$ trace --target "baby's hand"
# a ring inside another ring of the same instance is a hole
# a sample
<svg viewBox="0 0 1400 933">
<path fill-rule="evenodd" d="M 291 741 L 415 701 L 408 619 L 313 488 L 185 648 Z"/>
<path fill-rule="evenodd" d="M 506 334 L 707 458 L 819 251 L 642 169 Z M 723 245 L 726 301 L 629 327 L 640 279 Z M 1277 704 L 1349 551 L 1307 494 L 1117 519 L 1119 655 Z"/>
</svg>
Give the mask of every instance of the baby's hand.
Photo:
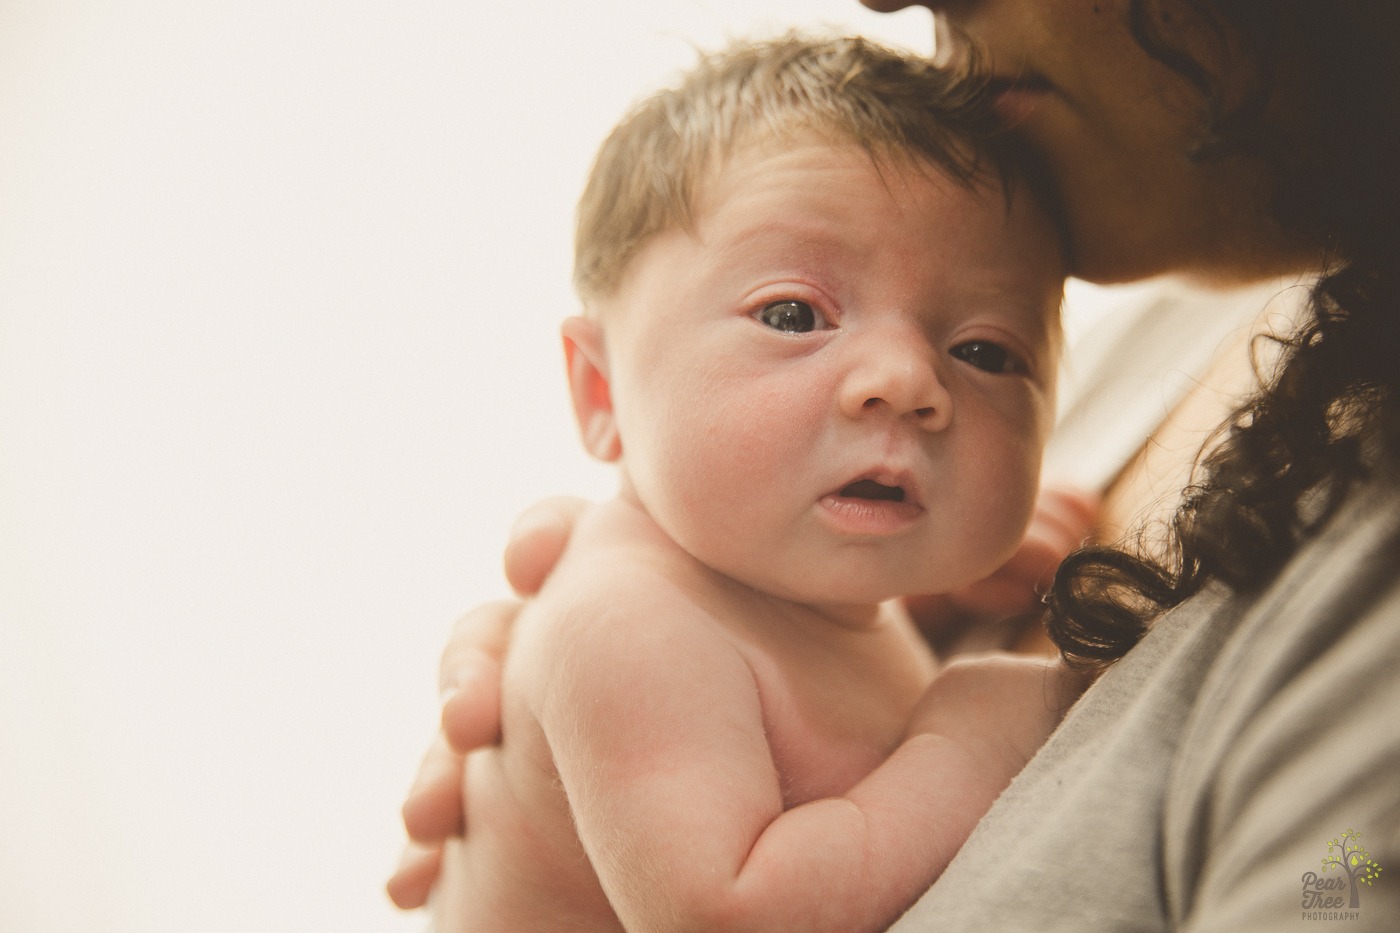
<svg viewBox="0 0 1400 933">
<path fill-rule="evenodd" d="M 1042 597 L 1047 591 L 1057 567 L 1064 557 L 1084 544 L 1098 519 L 1099 497 L 1063 486 L 1042 488 L 1022 544 L 1009 561 L 985 579 L 948 594 L 910 597 L 904 601 L 913 620 L 940 652 L 956 650 L 956 645 L 1011 647 L 1011 640 L 990 632 L 981 638 L 975 629 L 1040 610 Z"/>
<path fill-rule="evenodd" d="M 523 604 L 518 601 L 501 601 L 480 606 L 457 621 L 441 659 L 439 683 L 444 698 L 439 732 L 422 761 L 416 779 L 402 807 L 402 816 L 410 841 L 387 887 L 388 895 L 399 908 L 412 909 L 423 906 L 439 873 L 445 840 L 464 831 L 463 766 L 466 753 L 493 743 L 499 738 L 501 670 L 514 620 Z M 525 512 L 514 526 L 505 554 L 505 573 L 512 587 L 523 597 L 536 593 L 557 561 L 586 502 L 561 497 L 540 503 Z"/>
</svg>

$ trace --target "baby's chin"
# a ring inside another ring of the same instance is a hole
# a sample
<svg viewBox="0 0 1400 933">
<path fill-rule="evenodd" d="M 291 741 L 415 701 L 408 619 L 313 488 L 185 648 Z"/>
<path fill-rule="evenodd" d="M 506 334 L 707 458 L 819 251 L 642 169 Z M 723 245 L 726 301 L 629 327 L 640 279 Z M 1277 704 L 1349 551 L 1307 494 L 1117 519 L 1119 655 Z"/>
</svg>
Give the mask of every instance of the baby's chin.
<svg viewBox="0 0 1400 933">
<path fill-rule="evenodd" d="M 754 588 L 792 603 L 820 609 L 849 612 L 877 607 L 883 603 L 917 594 L 952 592 L 965 583 L 952 581 L 945 576 L 932 576 L 928 574 L 891 574 L 886 577 L 874 576 L 863 569 L 846 575 L 830 570 L 819 579 L 759 580 L 742 581 Z"/>
</svg>

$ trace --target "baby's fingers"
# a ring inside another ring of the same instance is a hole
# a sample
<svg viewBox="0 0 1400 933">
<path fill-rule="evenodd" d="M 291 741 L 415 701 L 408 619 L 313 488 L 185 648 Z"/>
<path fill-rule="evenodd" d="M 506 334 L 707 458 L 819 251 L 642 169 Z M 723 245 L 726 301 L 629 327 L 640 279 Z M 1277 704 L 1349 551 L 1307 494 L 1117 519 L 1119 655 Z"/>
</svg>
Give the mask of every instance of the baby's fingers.
<svg viewBox="0 0 1400 933">
<path fill-rule="evenodd" d="M 1095 494 L 1067 487 L 1050 486 L 1041 490 L 1026 536 L 1028 542 L 1036 542 L 1044 548 L 1063 556 L 1081 546 L 1092 530 L 1097 520 L 1101 497 Z"/>
</svg>

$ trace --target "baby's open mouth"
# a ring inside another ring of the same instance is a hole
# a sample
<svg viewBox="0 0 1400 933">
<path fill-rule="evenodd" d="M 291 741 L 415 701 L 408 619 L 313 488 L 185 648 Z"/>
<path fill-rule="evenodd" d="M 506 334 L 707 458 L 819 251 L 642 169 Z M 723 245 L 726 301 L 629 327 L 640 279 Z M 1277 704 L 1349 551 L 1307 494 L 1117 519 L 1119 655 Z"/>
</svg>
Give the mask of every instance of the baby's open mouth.
<svg viewBox="0 0 1400 933">
<path fill-rule="evenodd" d="M 840 497 L 900 502 L 905 500 L 905 492 L 902 487 L 886 485 L 871 479 L 863 479 L 846 485 L 839 492 Z"/>
<path fill-rule="evenodd" d="M 901 534 L 913 527 L 926 513 L 921 497 L 918 479 L 912 471 L 889 467 L 872 469 L 821 498 L 820 506 L 838 534 L 868 539 Z"/>
</svg>

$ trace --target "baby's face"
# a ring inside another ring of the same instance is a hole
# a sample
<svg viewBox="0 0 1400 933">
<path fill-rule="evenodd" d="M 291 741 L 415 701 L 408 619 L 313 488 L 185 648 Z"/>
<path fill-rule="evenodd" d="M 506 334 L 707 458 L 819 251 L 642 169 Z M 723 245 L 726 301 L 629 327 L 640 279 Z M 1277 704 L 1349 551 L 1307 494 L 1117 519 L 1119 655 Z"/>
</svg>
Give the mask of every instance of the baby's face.
<svg viewBox="0 0 1400 933">
<path fill-rule="evenodd" d="M 771 147 L 748 147 L 727 160 L 700 195 L 694 230 L 660 234 L 636 255 L 619 291 L 602 305 L 612 401 L 622 447 L 624 486 L 680 545 L 709 566 L 763 591 L 802 602 L 849 604 L 953 589 L 989 574 L 1011 555 L 1023 534 L 1035 496 L 1042 448 L 1051 426 L 1064 262 L 1053 228 L 1023 189 L 1009 207 L 995 184 L 973 193 L 933 172 L 888 162 L 877 168 L 863 149 L 810 138 Z"/>
</svg>

